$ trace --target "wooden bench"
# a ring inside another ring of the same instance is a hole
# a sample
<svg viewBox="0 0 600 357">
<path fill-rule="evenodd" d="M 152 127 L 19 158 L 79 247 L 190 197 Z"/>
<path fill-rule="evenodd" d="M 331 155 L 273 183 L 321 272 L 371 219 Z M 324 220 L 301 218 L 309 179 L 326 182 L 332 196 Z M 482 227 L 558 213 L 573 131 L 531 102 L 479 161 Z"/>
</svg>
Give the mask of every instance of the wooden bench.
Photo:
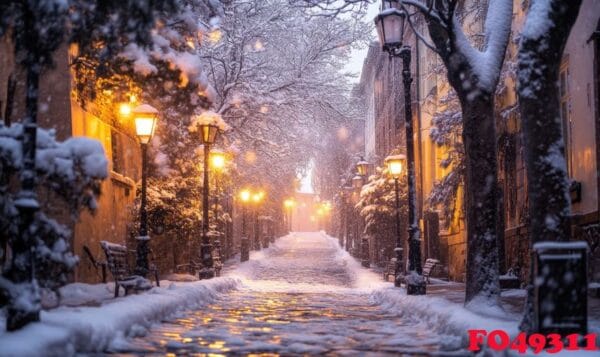
<svg viewBox="0 0 600 357">
<path fill-rule="evenodd" d="M 119 296 L 120 287 L 123 287 L 125 291 L 125 295 L 128 295 L 130 291 L 145 291 L 152 288 L 152 283 L 147 279 L 141 276 L 132 274 L 127 262 L 127 249 L 125 246 L 104 241 L 101 241 L 101 246 L 106 256 L 106 265 L 113 276 L 115 283 L 115 297 Z M 157 286 L 159 286 L 158 272 L 155 266 L 151 266 L 149 271 L 153 272 L 156 280 Z"/>
<path fill-rule="evenodd" d="M 428 258 L 430 259 L 427 259 L 424 266 L 422 270 L 422 274 L 425 279 L 426 283 L 430 283 L 429 279 L 431 272 L 436 265 L 441 263 L 440 262 L 440 261 L 436 259 Z"/>
</svg>

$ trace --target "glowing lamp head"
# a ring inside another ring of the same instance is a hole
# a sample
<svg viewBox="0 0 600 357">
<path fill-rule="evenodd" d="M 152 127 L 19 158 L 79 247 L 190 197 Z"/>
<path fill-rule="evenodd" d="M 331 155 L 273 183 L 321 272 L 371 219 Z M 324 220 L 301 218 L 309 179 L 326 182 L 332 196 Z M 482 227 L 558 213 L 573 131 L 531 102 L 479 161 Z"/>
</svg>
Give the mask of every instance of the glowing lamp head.
<svg viewBox="0 0 600 357">
<path fill-rule="evenodd" d="M 265 195 L 264 191 L 259 191 L 261 192 L 257 192 L 252 195 L 252 201 L 255 203 L 260 203 L 263 199 Z"/>
<path fill-rule="evenodd" d="M 210 155 L 211 155 L 211 166 L 215 169 L 219 170 L 223 169 L 226 163 L 226 157 L 224 152 L 217 150 L 213 150 Z"/>
<path fill-rule="evenodd" d="M 392 177 L 397 178 L 401 176 L 402 175 L 406 159 L 405 155 L 400 154 L 398 155 L 389 156 L 385 159 L 385 163 L 387 167 L 389 173 Z"/>
<path fill-rule="evenodd" d="M 202 144 L 212 144 L 215 142 L 219 129 L 217 126 L 210 124 L 201 124 L 203 125 L 199 125 L 199 130 Z"/>
<path fill-rule="evenodd" d="M 189 128 L 189 130 L 193 132 L 198 131 L 198 134 L 200 137 L 201 144 L 206 144 L 211 145 L 215 142 L 220 131 L 224 131 L 227 130 L 227 125 L 219 114 L 210 111 L 206 111 L 200 114 L 192 116 L 192 122 Z"/>
<path fill-rule="evenodd" d="M 403 39 L 405 21 L 407 16 L 406 12 L 393 6 L 383 10 L 375 19 L 375 23 L 379 40 L 383 50 L 389 52 L 401 47 Z"/>
<path fill-rule="evenodd" d="M 247 203 L 245 202 L 249 202 L 252 194 L 251 194 L 250 190 L 246 189 L 245 189 L 241 191 L 239 195 L 242 202 Z"/>
<path fill-rule="evenodd" d="M 295 203 L 293 199 L 286 199 L 284 202 L 284 207 L 288 209 L 290 209 L 294 207 L 295 205 Z"/>
<path fill-rule="evenodd" d="M 370 166 L 369 162 L 365 161 L 361 159 L 356 165 L 356 170 L 357 168 L 358 175 L 363 176 L 367 176 L 368 171 Z"/>
<path fill-rule="evenodd" d="M 158 119 L 158 110 L 155 108 L 147 104 L 143 104 L 133 109 L 136 132 L 136 134 L 142 144 L 147 144 L 152 138 L 154 134 L 156 128 L 156 124 Z"/>
</svg>

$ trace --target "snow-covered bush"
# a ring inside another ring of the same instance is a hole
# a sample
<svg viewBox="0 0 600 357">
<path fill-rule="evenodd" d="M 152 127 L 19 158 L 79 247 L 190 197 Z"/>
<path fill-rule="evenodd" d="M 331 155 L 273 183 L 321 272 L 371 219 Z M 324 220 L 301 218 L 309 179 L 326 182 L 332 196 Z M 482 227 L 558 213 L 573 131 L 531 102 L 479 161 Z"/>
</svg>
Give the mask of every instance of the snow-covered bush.
<svg viewBox="0 0 600 357">
<path fill-rule="evenodd" d="M 364 185 L 361 191 L 359 200 L 355 207 L 359 212 L 365 223 L 364 234 L 374 238 L 375 245 L 373 248 L 377 254 L 382 251 L 389 252 L 390 256 L 386 257 L 377 257 L 381 259 L 390 258 L 396 245 L 397 233 L 395 187 L 394 179 L 389 176 L 386 169 L 382 169 L 378 168 L 375 174 L 370 177 L 368 183 Z M 406 177 L 402 177 L 398 182 L 399 192 L 400 214 L 400 230 L 403 240 L 406 241 L 407 209 L 407 204 Z"/>
<path fill-rule="evenodd" d="M 108 176 L 107 163 L 103 148 L 98 141 L 86 138 L 70 138 L 63 142 L 56 141 L 54 131 L 37 128 L 36 174 L 36 183 L 40 189 L 41 197 L 47 197 L 47 203 L 39 199 L 41 208 L 34 218 L 30 229 L 34 230 L 35 244 L 35 276 L 39 287 L 55 290 L 67 282 L 68 276 L 78 260 L 71 252 L 70 245 L 71 233 L 66 224 L 48 216 L 43 212 L 49 208 L 55 209 L 63 205 L 68 214 L 66 219 L 76 220 L 82 208 L 94 211 L 102 180 Z M 19 234 L 20 215 L 15 203 L 15 196 L 18 189 L 17 174 L 23 165 L 21 145 L 23 126 L 18 123 L 8 127 L 0 123 L 0 228 L 1 247 L 6 255 L 10 257 L 10 246 L 18 244 Z M 11 282 L 11 268 L 16 262 L 7 259 L 2 268 L 3 275 L 0 279 L 0 288 L 5 297 L 18 299 L 18 289 Z"/>
</svg>

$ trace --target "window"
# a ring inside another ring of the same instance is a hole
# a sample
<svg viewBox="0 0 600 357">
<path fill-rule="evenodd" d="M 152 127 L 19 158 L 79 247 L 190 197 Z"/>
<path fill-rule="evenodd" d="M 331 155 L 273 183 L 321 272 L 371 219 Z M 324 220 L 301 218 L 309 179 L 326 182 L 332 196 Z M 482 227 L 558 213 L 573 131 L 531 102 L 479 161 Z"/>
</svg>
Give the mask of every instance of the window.
<svg viewBox="0 0 600 357">
<path fill-rule="evenodd" d="M 119 133 L 113 128 L 111 128 L 111 140 L 112 162 L 112 171 L 119 173 L 122 173 L 123 169 L 120 158 L 121 153 L 120 150 L 121 146 L 119 141 L 120 141 Z"/>
<path fill-rule="evenodd" d="M 563 129 L 563 137 L 565 145 L 565 158 L 569 177 L 572 173 L 571 146 L 571 134 L 572 124 L 570 106 L 570 97 L 569 84 L 570 76 L 568 63 L 568 59 L 565 59 L 561 65 L 559 77 L 560 112 Z"/>
</svg>

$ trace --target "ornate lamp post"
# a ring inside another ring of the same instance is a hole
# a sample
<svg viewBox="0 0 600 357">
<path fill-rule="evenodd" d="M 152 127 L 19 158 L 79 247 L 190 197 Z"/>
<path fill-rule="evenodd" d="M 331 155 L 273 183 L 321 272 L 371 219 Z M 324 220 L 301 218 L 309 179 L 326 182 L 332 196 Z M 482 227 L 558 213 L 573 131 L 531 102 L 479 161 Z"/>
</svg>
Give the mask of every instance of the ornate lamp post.
<svg viewBox="0 0 600 357">
<path fill-rule="evenodd" d="M 210 164 L 214 171 L 215 179 L 215 196 L 213 214 L 215 220 L 217 235 L 214 242 L 215 246 L 214 249 L 216 253 L 215 261 L 220 264 L 222 260 L 221 243 L 220 237 L 224 234 L 221 229 L 220 221 L 218 217 L 219 207 L 219 198 L 220 194 L 219 179 L 219 175 L 223 170 L 225 166 L 226 162 L 226 156 L 224 152 L 220 150 L 213 150 L 210 155 Z"/>
<path fill-rule="evenodd" d="M 369 242 L 365 234 L 361 234 L 361 254 L 362 266 L 367 268 L 371 266 L 370 265 Z M 370 164 L 361 157 L 361 159 L 356 165 L 357 172 L 361 179 L 361 187 L 367 181 L 367 177 Z"/>
<path fill-rule="evenodd" d="M 241 250 L 240 259 L 241 262 L 248 261 L 249 259 L 249 247 L 247 233 L 246 213 L 247 209 L 246 205 L 250 202 L 252 194 L 249 189 L 244 189 L 240 192 L 239 197 L 242 204 L 242 230 L 241 245 L 240 252 Z"/>
<path fill-rule="evenodd" d="M 337 202 L 339 203 L 339 215 L 340 223 L 338 235 L 339 235 L 338 239 L 340 247 L 344 248 L 344 239 L 346 228 L 345 230 L 346 220 L 346 202 L 345 191 L 343 187 L 343 181 L 341 186 L 339 187 L 339 191 L 338 198 Z"/>
<path fill-rule="evenodd" d="M 354 230 L 352 246 L 353 248 L 353 253 L 362 255 L 361 252 L 357 251 L 358 245 L 358 237 L 361 236 L 360 229 L 359 219 L 359 215 L 356 211 L 356 205 L 360 199 L 360 193 L 362 189 L 363 183 L 364 185 L 364 180 L 362 176 L 357 175 L 352 178 L 353 198 L 352 207 L 354 226 Z M 362 264 L 364 265 L 364 260 Z"/>
<path fill-rule="evenodd" d="M 201 114 L 194 119 L 200 138 L 202 144 L 204 148 L 204 164 L 202 214 L 202 241 L 200 255 L 201 253 L 202 268 L 199 273 L 199 279 L 209 279 L 215 276 L 215 272 L 213 267 L 212 246 L 208 235 L 209 227 L 209 168 L 210 146 L 215 142 L 220 129 L 219 125 L 222 125 L 222 120 L 217 113 L 206 112 Z"/>
<path fill-rule="evenodd" d="M 324 223 L 324 229 L 327 234 L 331 234 L 331 214 L 333 207 L 331 201 L 324 201 L 322 204 L 322 208 L 324 216 L 324 220 L 323 225 Z"/>
<path fill-rule="evenodd" d="M 288 232 L 291 232 L 292 228 L 292 211 L 295 205 L 295 201 L 291 198 L 289 198 L 284 201 L 284 207 L 286 211 L 286 217 L 288 228 Z"/>
<path fill-rule="evenodd" d="M 420 245 L 420 233 L 416 215 L 416 198 L 413 137 L 411 87 L 412 79 L 410 70 L 411 52 L 410 46 L 403 45 L 404 27 L 407 14 L 401 8 L 400 0 L 389 0 L 382 3 L 383 10 L 375 19 L 377 31 L 383 50 L 388 52 L 391 58 L 401 57 L 403 61 L 403 72 L 405 121 L 407 164 L 409 236 L 409 272 L 407 276 L 407 295 L 418 295 L 425 294 L 426 285 L 422 276 Z"/>
<path fill-rule="evenodd" d="M 399 195 L 399 178 L 403 173 L 403 169 L 405 165 L 406 159 L 405 155 L 399 154 L 401 155 L 388 156 L 385 160 L 385 165 L 386 163 L 388 173 L 393 177 L 395 188 L 395 204 L 396 226 L 396 246 L 394 250 L 396 255 L 395 276 L 394 282 L 396 287 L 400 287 L 400 277 L 403 273 L 403 246 L 401 238 L 400 208 Z"/>
<path fill-rule="evenodd" d="M 143 104 L 133 109 L 136 134 L 138 137 L 141 147 L 142 159 L 142 178 L 139 233 L 137 238 L 136 261 L 136 265 L 135 274 L 145 277 L 149 271 L 148 255 L 149 247 L 148 247 L 150 238 L 148 233 L 147 222 L 147 213 L 146 209 L 147 201 L 146 195 L 147 187 L 147 147 L 154 134 L 158 117 L 158 110 L 147 104 Z"/>
<path fill-rule="evenodd" d="M 263 199 L 265 195 L 264 191 L 259 191 L 252 194 L 252 201 L 254 204 L 254 220 L 255 218 L 254 227 L 254 231 L 253 250 L 260 250 L 261 246 L 260 241 L 260 234 L 259 209 Z"/>
<path fill-rule="evenodd" d="M 345 245 L 346 251 L 350 252 L 351 246 L 351 239 L 352 231 L 350 222 L 351 222 L 353 218 L 353 214 L 354 210 L 352 206 L 353 198 L 354 191 L 351 185 L 344 185 L 343 190 L 345 193 L 345 217 L 346 226 L 345 224 L 346 229 L 345 234 Z"/>
<path fill-rule="evenodd" d="M 356 167 L 358 175 L 364 178 L 366 178 L 368 174 L 370 165 L 370 163 L 361 158 L 361 159 L 358 163 L 357 161 Z"/>
</svg>

